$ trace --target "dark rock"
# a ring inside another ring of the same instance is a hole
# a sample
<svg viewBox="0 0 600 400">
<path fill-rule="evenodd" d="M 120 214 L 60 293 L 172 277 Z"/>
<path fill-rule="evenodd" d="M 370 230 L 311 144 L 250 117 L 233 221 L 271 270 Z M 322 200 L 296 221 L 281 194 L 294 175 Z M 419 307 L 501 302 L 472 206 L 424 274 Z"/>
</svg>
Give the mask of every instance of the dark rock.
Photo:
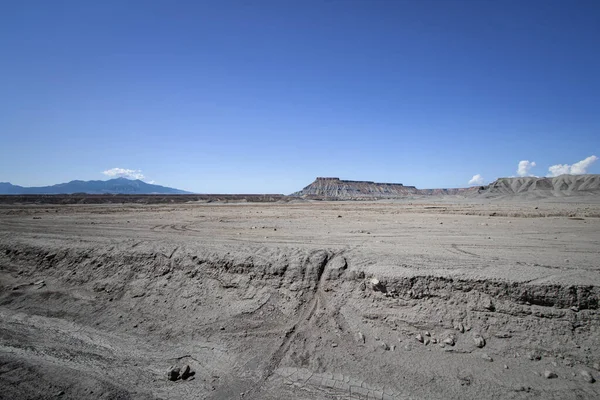
<svg viewBox="0 0 600 400">
<path fill-rule="evenodd" d="M 180 376 L 180 368 L 175 366 L 171 366 L 167 374 L 168 379 L 172 381 L 176 381 Z"/>
<path fill-rule="evenodd" d="M 544 371 L 544 377 L 547 379 L 554 379 L 558 377 L 556 373 L 548 370 Z"/>
<path fill-rule="evenodd" d="M 190 367 L 189 365 L 185 365 L 181 371 L 180 377 L 184 380 L 188 379 L 190 377 L 192 372 Z"/>
<path fill-rule="evenodd" d="M 580 374 L 585 381 L 589 383 L 593 383 L 595 382 L 595 378 L 586 370 L 582 370 L 580 373 Z"/>
</svg>

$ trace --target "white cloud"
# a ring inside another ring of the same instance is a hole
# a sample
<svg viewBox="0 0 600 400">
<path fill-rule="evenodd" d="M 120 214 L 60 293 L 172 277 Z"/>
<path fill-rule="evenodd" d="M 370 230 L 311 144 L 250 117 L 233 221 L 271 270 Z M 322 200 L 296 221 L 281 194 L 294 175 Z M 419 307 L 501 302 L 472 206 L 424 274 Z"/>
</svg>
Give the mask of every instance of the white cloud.
<svg viewBox="0 0 600 400">
<path fill-rule="evenodd" d="M 470 185 L 481 185 L 484 183 L 484 179 L 483 178 L 480 174 L 475 174 L 468 183 Z"/>
<path fill-rule="evenodd" d="M 527 160 L 523 160 L 519 162 L 517 171 L 517 175 L 521 177 L 530 176 L 531 176 L 530 171 L 530 169 L 536 166 L 536 162 L 531 162 Z"/>
<path fill-rule="evenodd" d="M 101 172 L 105 175 L 113 178 L 116 177 L 120 177 L 132 179 L 138 179 L 142 180 L 146 177 L 143 175 L 141 170 L 137 170 L 118 168 L 114 168 Z"/>
<path fill-rule="evenodd" d="M 575 175 L 587 173 L 587 169 L 589 168 L 591 164 L 598 160 L 598 156 L 593 155 L 571 165 L 567 164 L 560 164 L 554 165 L 549 167 L 549 172 L 548 176 L 555 177 L 564 174 L 571 174 Z"/>
<path fill-rule="evenodd" d="M 587 170 L 591 164 L 598 160 L 598 156 L 592 155 L 576 163 L 571 166 L 571 174 L 583 174 L 587 173 Z"/>
<path fill-rule="evenodd" d="M 570 172 L 570 165 L 566 164 L 558 164 L 549 167 L 549 172 L 548 176 L 553 177 L 558 176 L 564 174 L 569 174 Z"/>
</svg>

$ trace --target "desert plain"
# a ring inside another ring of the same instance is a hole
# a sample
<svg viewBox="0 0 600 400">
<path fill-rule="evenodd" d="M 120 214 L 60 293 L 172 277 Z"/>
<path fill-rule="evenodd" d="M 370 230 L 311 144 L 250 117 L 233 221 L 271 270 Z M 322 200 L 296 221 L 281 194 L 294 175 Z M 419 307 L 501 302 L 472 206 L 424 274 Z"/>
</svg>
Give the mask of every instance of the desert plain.
<svg viewBox="0 0 600 400">
<path fill-rule="evenodd" d="M 193 202 L 181 204 L 30 205 L 0 205 L 0 399 L 470 399 L 600 399 L 600 293 L 600 203 L 596 198 L 499 201 L 448 196 L 382 201 Z"/>
</svg>

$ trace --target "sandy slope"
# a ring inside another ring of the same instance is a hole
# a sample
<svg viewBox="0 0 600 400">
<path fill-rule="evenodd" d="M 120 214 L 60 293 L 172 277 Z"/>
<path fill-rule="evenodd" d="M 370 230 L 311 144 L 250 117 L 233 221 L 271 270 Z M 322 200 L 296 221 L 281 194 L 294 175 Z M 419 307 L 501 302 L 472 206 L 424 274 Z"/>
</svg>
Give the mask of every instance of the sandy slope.
<svg viewBox="0 0 600 400">
<path fill-rule="evenodd" d="M 0 399 L 40 398 L 171 399 L 359 399 L 599 398 L 599 383 L 588 383 L 581 370 L 597 378 L 600 359 L 600 263 L 600 206 L 594 204 L 484 202 L 448 200 L 431 202 L 252 204 L 206 204 L 163 206 L 3 206 L 0 211 Z M 189 364 L 195 373 L 192 380 L 167 381 L 168 366 Z M 554 372 L 558 378 L 545 379 L 544 371 Z"/>
</svg>

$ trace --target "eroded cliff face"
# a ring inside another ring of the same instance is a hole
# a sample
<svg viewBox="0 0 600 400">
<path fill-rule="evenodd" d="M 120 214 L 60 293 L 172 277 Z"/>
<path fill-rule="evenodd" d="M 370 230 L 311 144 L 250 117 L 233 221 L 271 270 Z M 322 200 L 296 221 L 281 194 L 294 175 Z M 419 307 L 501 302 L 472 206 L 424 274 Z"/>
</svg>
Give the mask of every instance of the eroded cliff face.
<svg viewBox="0 0 600 400">
<path fill-rule="evenodd" d="M 342 180 L 336 177 L 318 177 L 315 181 L 300 191 L 291 195 L 307 198 L 338 199 L 350 200 L 357 199 L 399 198 L 413 196 L 448 195 L 475 192 L 478 188 L 429 189 L 418 189 L 413 186 L 406 186 L 400 183 L 380 183 L 369 181 L 362 181 Z"/>
</svg>

